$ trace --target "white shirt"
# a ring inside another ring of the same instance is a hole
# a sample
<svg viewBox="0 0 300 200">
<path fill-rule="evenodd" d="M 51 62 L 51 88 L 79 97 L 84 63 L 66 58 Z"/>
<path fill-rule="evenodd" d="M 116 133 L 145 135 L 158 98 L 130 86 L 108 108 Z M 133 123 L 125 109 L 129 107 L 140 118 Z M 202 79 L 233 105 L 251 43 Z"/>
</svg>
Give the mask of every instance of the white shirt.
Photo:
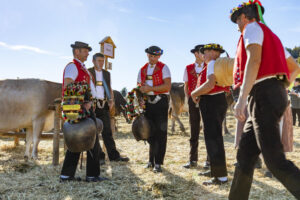
<svg viewBox="0 0 300 200">
<path fill-rule="evenodd" d="M 200 67 L 198 63 L 195 63 L 195 70 L 198 75 L 202 70 L 203 66 L 203 63 L 201 63 Z M 185 69 L 184 72 L 183 80 L 184 82 L 188 82 L 188 76 L 187 69 Z"/>
<path fill-rule="evenodd" d="M 243 36 L 245 47 L 246 48 L 251 44 L 258 44 L 262 46 L 264 38 L 264 34 L 262 29 L 258 23 L 257 22 L 253 22 L 248 24 L 247 24 L 244 30 L 244 36 Z M 286 59 L 291 56 L 289 52 L 284 48 L 285 56 Z"/>
<path fill-rule="evenodd" d="M 95 97 L 98 99 L 104 99 L 105 95 L 105 93 L 103 92 L 105 92 L 103 84 L 102 86 L 97 86 L 96 84 L 96 93 Z M 103 74 L 102 70 L 100 71 L 99 71 L 95 69 L 96 79 L 96 81 L 103 81 Z"/>
<path fill-rule="evenodd" d="M 167 65 L 164 65 L 163 70 L 162 68 L 162 73 L 163 79 L 170 78 L 171 78 L 171 74 L 169 69 Z M 148 65 L 147 70 L 147 75 L 152 75 L 155 68 L 156 67 L 151 67 L 149 63 Z M 138 75 L 137 83 L 141 83 L 141 70 L 140 68 Z M 146 80 L 146 84 L 152 87 L 153 85 L 153 81 L 151 80 Z M 153 93 L 152 91 L 147 93 L 149 95 L 154 95 L 154 91 Z M 167 93 L 166 93 L 164 94 L 169 94 Z"/>
<path fill-rule="evenodd" d="M 211 60 L 207 65 L 207 80 L 208 78 L 211 74 L 214 74 L 214 68 L 215 60 Z"/>
<path fill-rule="evenodd" d="M 71 63 L 67 65 L 64 72 L 64 79 L 66 78 L 70 78 L 75 81 L 78 75 L 78 71 L 76 65 L 73 63 Z M 92 77 L 89 72 L 86 68 L 85 66 L 80 60 L 76 59 L 89 74 L 90 76 L 90 83 L 91 91 L 93 98 L 95 98 L 96 92 L 96 91 L 93 81 Z"/>
</svg>

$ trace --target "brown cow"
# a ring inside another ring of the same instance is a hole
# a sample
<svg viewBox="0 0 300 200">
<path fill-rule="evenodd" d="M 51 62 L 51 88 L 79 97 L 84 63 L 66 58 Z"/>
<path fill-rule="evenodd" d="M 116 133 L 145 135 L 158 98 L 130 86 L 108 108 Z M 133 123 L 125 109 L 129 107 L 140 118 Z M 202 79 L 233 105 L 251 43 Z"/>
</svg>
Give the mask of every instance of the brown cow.
<svg viewBox="0 0 300 200">
<path fill-rule="evenodd" d="M 37 148 L 40 140 L 40 136 L 43 130 L 46 131 L 53 129 L 54 115 L 54 111 L 48 110 L 49 105 L 53 103 L 55 99 L 61 97 L 61 84 L 43 80 L 35 79 L 18 79 L 16 80 L 8 80 L 0 81 L 0 131 L 14 131 L 18 129 L 26 128 L 26 148 L 24 158 L 27 159 L 30 157 L 30 147 L 33 142 L 33 146 L 31 156 L 33 159 L 37 159 Z"/>
</svg>

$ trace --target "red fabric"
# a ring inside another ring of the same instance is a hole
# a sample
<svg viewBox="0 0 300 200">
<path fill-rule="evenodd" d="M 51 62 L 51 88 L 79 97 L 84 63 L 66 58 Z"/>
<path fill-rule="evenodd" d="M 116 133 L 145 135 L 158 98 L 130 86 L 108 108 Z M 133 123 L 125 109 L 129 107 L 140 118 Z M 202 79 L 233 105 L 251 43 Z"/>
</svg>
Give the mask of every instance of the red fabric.
<svg viewBox="0 0 300 200">
<path fill-rule="evenodd" d="M 164 83 L 163 79 L 163 75 L 162 71 L 165 64 L 161 62 L 157 62 L 157 63 L 153 72 L 152 76 L 153 86 L 158 86 L 163 84 Z M 149 64 L 150 63 L 146 63 L 141 69 L 141 81 L 142 85 L 145 85 L 147 73 L 147 68 Z M 164 91 L 162 92 L 154 92 L 155 95 L 160 94 L 162 94 L 167 92 L 169 91 Z"/>
<path fill-rule="evenodd" d="M 205 62 L 204 67 L 204 68 L 199 75 L 197 83 L 197 88 L 199 87 L 206 82 L 207 78 L 207 65 Z M 223 87 L 215 85 L 215 87 L 209 92 L 206 94 L 212 94 L 224 91 L 225 92 L 229 92 L 229 87 Z"/>
<path fill-rule="evenodd" d="M 188 95 L 190 96 L 192 91 L 196 88 L 197 84 L 198 75 L 197 74 L 195 68 L 195 64 L 191 64 L 187 66 L 186 65 L 186 69 L 188 77 Z"/>
<path fill-rule="evenodd" d="M 288 69 L 283 46 L 280 40 L 268 27 L 261 23 L 258 23 L 262 29 L 264 34 L 264 40 L 262 46 L 262 55 L 261 62 L 256 80 L 266 77 L 276 75 L 286 75 L 289 80 L 290 74 Z M 243 38 L 243 34 L 242 34 L 239 41 L 237 49 L 236 57 L 234 67 L 234 88 L 238 87 L 243 83 L 243 79 L 245 67 L 247 59 L 247 56 Z"/>
<path fill-rule="evenodd" d="M 90 76 L 87 70 L 82 66 L 80 62 L 79 62 L 75 59 L 72 60 L 74 61 L 70 63 L 74 63 L 77 69 L 78 73 L 78 75 L 75 81 L 76 82 L 80 82 L 84 81 L 87 82 L 88 85 L 90 85 Z M 63 79 L 62 95 L 63 97 L 64 91 L 64 77 Z M 65 71 L 64 69 L 63 78 L 65 73 Z"/>
</svg>

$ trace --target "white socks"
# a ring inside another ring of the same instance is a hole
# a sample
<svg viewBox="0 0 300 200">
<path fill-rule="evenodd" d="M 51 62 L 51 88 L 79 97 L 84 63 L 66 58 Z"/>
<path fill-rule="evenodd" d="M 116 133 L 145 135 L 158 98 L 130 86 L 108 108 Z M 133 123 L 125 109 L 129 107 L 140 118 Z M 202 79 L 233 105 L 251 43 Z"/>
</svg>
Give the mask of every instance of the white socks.
<svg viewBox="0 0 300 200">
<path fill-rule="evenodd" d="M 218 180 L 221 181 L 227 181 L 229 179 L 226 177 L 218 177 Z"/>
</svg>

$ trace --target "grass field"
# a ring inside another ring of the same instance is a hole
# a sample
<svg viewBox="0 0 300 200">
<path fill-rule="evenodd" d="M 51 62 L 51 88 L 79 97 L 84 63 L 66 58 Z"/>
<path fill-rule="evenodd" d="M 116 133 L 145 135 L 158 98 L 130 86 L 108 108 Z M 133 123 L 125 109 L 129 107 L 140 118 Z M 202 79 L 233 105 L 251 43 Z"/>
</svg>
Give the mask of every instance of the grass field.
<svg viewBox="0 0 300 200">
<path fill-rule="evenodd" d="M 131 125 L 125 123 L 124 119 L 120 119 L 118 125 L 118 131 L 115 136 L 116 144 L 122 155 L 126 155 L 130 158 L 130 162 L 125 164 L 112 162 L 107 161 L 105 166 L 101 167 L 101 175 L 109 178 L 109 181 L 98 183 L 75 182 L 67 183 L 59 183 L 59 176 L 63 158 L 63 142 L 61 142 L 60 155 L 60 166 L 54 167 L 51 165 L 52 159 L 52 140 L 41 141 L 39 148 L 39 160 L 25 162 L 23 156 L 25 149 L 23 140 L 16 148 L 12 139 L 0 139 L 0 199 L 78 199 L 137 199 L 227 199 L 234 170 L 236 151 L 233 146 L 234 137 L 235 121 L 232 115 L 228 115 L 227 125 L 231 134 L 224 136 L 227 164 L 229 175 L 229 183 L 221 186 L 203 186 L 202 183 L 207 178 L 198 176 L 201 168 L 187 170 L 182 167 L 188 160 L 189 148 L 189 136 L 179 132 L 179 126 L 176 127 L 176 134 L 168 136 L 168 140 L 167 151 L 163 168 L 163 173 L 156 174 L 144 167 L 148 159 L 148 146 L 141 142 L 136 142 L 131 133 Z M 274 178 L 264 178 L 265 166 L 263 169 L 255 170 L 254 179 L 249 199 L 275 200 L 273 199 L 288 200 L 296 199 Z M 293 161 L 300 167 L 300 128 L 294 126 L 294 152 L 287 154 L 287 157 Z M 206 151 L 203 139 L 203 134 L 201 134 L 199 148 L 199 165 L 203 163 L 206 157 Z M 85 178 L 85 160 L 81 171 L 78 167 L 77 175 Z M 181 117 L 182 120 L 189 133 L 187 117 Z"/>
</svg>

